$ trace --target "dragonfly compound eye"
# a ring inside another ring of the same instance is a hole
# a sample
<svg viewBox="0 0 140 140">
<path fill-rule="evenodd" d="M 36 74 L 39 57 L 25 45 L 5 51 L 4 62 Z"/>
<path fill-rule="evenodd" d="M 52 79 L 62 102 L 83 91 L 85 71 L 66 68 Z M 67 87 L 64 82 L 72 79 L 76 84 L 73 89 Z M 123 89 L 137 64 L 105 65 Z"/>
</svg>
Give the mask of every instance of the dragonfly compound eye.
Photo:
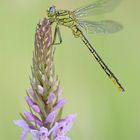
<svg viewBox="0 0 140 140">
<path fill-rule="evenodd" d="M 51 13 L 51 15 L 55 14 L 56 10 L 55 6 L 51 6 L 48 11 L 50 15 Z"/>
</svg>

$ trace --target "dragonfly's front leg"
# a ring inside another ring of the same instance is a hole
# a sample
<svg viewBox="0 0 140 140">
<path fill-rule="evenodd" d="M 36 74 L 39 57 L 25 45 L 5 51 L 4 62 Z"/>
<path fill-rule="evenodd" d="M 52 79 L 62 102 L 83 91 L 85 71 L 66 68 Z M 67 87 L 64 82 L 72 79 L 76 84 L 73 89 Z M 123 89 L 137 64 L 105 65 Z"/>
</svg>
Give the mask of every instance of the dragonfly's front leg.
<svg viewBox="0 0 140 140">
<path fill-rule="evenodd" d="M 56 25 L 54 34 L 53 41 L 52 45 L 60 45 L 62 43 L 62 39 L 60 29 L 58 25 Z M 59 42 L 56 42 L 56 36 L 58 35 Z"/>
</svg>

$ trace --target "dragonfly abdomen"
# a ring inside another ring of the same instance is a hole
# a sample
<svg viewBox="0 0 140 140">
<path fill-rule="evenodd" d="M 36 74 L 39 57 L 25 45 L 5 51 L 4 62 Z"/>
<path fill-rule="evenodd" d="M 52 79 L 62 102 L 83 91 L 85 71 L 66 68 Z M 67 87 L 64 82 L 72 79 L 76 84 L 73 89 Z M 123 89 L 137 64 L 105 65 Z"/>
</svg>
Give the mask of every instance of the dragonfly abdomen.
<svg viewBox="0 0 140 140">
<path fill-rule="evenodd" d="M 117 78 L 116 77 L 104 62 L 98 54 L 93 47 L 85 37 L 81 31 L 81 38 L 82 40 L 88 48 L 95 58 L 100 65 L 104 71 L 112 81 L 114 84 L 114 85 L 118 86 L 117 87 L 120 91 L 124 91 L 124 89 L 120 83 L 119 82 Z"/>
<path fill-rule="evenodd" d="M 124 91 L 124 89 L 121 84 L 120 84 L 118 80 L 112 72 L 104 62 L 98 54 L 93 47 L 86 38 L 83 34 L 81 30 L 76 26 L 75 26 L 72 28 L 74 36 L 77 37 L 81 37 L 81 38 L 84 43 L 88 48 L 95 58 L 100 65 L 104 71 L 113 82 L 117 87 L 120 91 Z"/>
</svg>

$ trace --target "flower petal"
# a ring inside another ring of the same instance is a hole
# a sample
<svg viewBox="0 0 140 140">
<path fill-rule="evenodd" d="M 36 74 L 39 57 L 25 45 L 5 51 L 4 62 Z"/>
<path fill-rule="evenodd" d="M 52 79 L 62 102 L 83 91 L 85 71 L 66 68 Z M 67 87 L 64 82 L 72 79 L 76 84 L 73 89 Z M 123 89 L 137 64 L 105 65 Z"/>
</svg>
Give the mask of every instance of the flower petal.
<svg viewBox="0 0 140 140">
<path fill-rule="evenodd" d="M 76 114 L 72 114 L 68 116 L 65 118 L 66 125 L 65 132 L 66 134 L 71 128 L 76 117 Z"/>
<path fill-rule="evenodd" d="M 35 119 L 35 118 L 31 112 L 24 112 L 24 114 L 27 120 L 32 121 L 36 120 Z"/>
<path fill-rule="evenodd" d="M 34 104 L 32 99 L 28 96 L 26 96 L 25 99 L 27 103 L 30 107 Z"/>
<path fill-rule="evenodd" d="M 21 135 L 20 138 L 20 140 L 26 140 L 27 136 L 29 132 L 30 131 L 24 130 Z"/>
<path fill-rule="evenodd" d="M 53 111 L 57 110 L 61 108 L 66 104 L 66 100 L 62 99 L 60 99 L 57 104 L 52 110 Z"/>
<path fill-rule="evenodd" d="M 42 140 L 50 140 L 48 138 L 49 132 L 48 134 L 48 129 L 44 127 L 41 127 L 40 130 L 39 134 L 41 139 Z"/>
<path fill-rule="evenodd" d="M 29 130 L 29 127 L 27 123 L 23 120 L 15 120 L 14 123 L 18 126 L 24 129 Z"/>
<path fill-rule="evenodd" d="M 66 136 L 59 136 L 54 139 L 55 140 L 70 140 L 70 138 Z"/>
<path fill-rule="evenodd" d="M 27 93 L 33 97 L 34 97 L 34 92 L 32 88 L 31 88 L 27 90 Z"/>
<path fill-rule="evenodd" d="M 54 111 L 50 113 L 47 117 L 45 121 L 45 124 L 50 123 L 55 119 L 56 115 L 56 111 Z"/>
<path fill-rule="evenodd" d="M 60 98 L 62 94 L 63 90 L 63 89 L 59 87 L 58 92 L 58 97 Z"/>
<path fill-rule="evenodd" d="M 47 100 L 47 104 L 52 103 L 56 97 L 54 93 L 52 92 L 51 92 L 48 97 Z"/>
<path fill-rule="evenodd" d="M 66 134 L 71 128 L 73 124 L 73 122 L 75 119 L 76 115 L 70 115 L 68 116 L 64 119 L 57 123 L 57 125 L 55 125 L 53 130 L 52 131 L 53 136 L 55 137 L 58 136 L 56 137 L 61 136 L 65 136 Z"/>
<path fill-rule="evenodd" d="M 26 140 L 27 135 L 30 131 L 30 129 L 27 123 L 23 120 L 18 120 L 14 121 L 15 124 L 20 127 L 23 128 L 23 131 L 20 137 L 20 140 Z"/>
<path fill-rule="evenodd" d="M 44 91 L 44 88 L 40 85 L 38 85 L 38 90 L 39 94 L 43 95 Z"/>
<path fill-rule="evenodd" d="M 32 130 L 30 131 L 32 135 L 32 140 L 40 140 L 39 133 L 39 131 L 37 130 Z"/>
<path fill-rule="evenodd" d="M 40 107 L 39 109 L 38 105 L 33 105 L 31 106 L 33 110 L 37 113 L 40 113 Z"/>
</svg>

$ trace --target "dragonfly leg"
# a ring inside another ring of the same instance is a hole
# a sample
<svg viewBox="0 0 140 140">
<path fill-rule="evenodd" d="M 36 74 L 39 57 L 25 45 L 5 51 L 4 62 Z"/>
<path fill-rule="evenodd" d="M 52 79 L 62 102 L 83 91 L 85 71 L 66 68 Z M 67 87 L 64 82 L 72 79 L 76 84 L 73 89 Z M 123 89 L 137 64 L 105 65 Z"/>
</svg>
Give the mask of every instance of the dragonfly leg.
<svg viewBox="0 0 140 140">
<path fill-rule="evenodd" d="M 60 29 L 58 25 L 56 25 L 54 35 L 53 41 L 52 45 L 60 45 L 62 43 L 62 39 Z M 58 35 L 59 42 L 56 42 L 56 38 Z"/>
</svg>

